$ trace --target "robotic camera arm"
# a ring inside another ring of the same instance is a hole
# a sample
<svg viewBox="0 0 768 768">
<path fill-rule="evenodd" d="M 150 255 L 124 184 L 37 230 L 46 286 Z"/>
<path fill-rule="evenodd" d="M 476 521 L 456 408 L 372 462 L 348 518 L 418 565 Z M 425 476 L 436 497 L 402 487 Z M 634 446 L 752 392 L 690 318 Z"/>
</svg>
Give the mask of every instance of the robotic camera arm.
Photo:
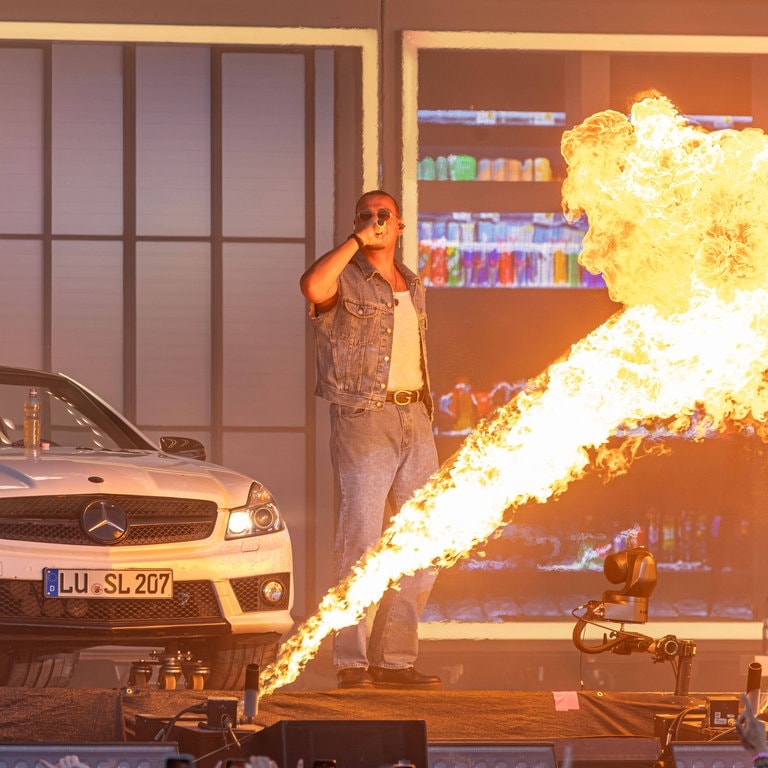
<svg viewBox="0 0 768 768">
<path fill-rule="evenodd" d="M 572 635 L 574 645 L 583 653 L 596 654 L 608 651 L 625 656 L 637 651 L 654 654 L 654 662 L 666 661 L 679 662 L 676 666 L 676 695 L 686 695 L 690 677 L 690 669 L 696 646 L 690 641 L 681 641 L 671 634 L 657 640 L 642 634 L 624 630 L 624 623 L 645 623 L 648 618 L 649 599 L 656 585 L 656 563 L 651 552 L 644 547 L 635 547 L 607 556 L 604 563 L 604 575 L 613 584 L 623 584 L 622 588 L 604 591 L 602 601 L 590 601 L 583 607 L 584 611 L 580 616 L 573 612 L 577 619 Z M 588 645 L 582 637 L 588 625 L 600 626 L 599 621 L 619 622 L 622 628 L 604 633 L 602 644 Z"/>
</svg>

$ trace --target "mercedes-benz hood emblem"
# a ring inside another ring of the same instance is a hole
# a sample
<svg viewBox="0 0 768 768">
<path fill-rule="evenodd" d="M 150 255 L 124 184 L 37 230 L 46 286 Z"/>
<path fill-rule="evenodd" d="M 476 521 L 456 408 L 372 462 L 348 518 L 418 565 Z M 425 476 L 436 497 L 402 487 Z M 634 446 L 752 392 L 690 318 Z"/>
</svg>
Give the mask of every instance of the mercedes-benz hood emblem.
<svg viewBox="0 0 768 768">
<path fill-rule="evenodd" d="M 103 499 L 90 502 L 82 512 L 81 519 L 82 527 L 87 536 L 99 544 L 113 544 L 119 542 L 128 532 L 128 521 L 126 513 L 118 505 Z"/>
</svg>

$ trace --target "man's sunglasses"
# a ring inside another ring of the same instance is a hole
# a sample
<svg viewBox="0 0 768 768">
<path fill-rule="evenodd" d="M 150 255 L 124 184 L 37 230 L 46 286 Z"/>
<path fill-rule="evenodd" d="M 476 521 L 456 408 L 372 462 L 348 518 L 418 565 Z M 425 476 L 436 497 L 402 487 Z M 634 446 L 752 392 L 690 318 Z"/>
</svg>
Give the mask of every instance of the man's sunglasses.
<svg viewBox="0 0 768 768">
<path fill-rule="evenodd" d="M 358 211 L 357 216 L 361 221 L 366 222 L 375 216 L 377 219 L 380 225 L 391 218 L 393 214 L 389 209 L 380 209 L 374 212 L 375 211 L 367 210 Z"/>
</svg>

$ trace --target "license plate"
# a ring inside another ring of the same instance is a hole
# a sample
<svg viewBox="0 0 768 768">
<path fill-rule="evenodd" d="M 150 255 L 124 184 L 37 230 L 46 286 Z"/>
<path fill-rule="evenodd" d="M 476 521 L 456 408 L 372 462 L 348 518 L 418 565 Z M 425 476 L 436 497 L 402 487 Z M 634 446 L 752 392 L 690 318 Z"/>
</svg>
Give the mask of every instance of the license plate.
<svg viewBox="0 0 768 768">
<path fill-rule="evenodd" d="M 173 595 L 173 570 L 113 570 L 45 568 L 43 572 L 44 597 L 70 598 L 145 599 L 171 599 Z"/>
</svg>

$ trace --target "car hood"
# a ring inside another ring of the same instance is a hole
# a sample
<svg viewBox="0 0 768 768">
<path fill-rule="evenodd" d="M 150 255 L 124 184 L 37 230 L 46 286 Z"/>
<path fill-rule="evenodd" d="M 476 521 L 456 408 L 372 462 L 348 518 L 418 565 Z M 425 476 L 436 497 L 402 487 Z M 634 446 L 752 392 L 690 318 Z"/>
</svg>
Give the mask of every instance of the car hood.
<svg viewBox="0 0 768 768">
<path fill-rule="evenodd" d="M 37 458 L 26 457 L 23 452 L 7 449 L 0 452 L 0 494 L 4 496 L 26 495 L 91 494 L 151 495 L 214 500 L 219 507 L 236 507 L 245 504 L 253 480 L 237 472 L 206 462 L 193 460 L 156 451 L 98 451 L 55 448 L 44 452 Z"/>
</svg>

